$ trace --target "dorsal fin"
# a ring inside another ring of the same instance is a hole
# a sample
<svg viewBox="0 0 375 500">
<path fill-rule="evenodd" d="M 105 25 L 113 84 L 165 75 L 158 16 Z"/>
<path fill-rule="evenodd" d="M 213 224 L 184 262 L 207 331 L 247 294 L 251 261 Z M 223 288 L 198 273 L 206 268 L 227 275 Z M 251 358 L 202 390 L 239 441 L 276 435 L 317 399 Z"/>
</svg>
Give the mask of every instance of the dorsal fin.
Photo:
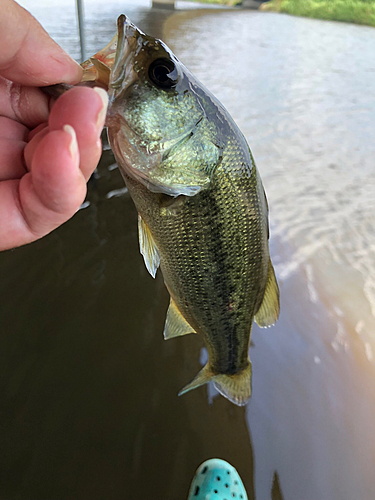
<svg viewBox="0 0 375 500">
<path fill-rule="evenodd" d="M 174 337 L 180 336 L 191 333 L 196 333 L 194 330 L 184 318 L 181 314 L 172 298 L 170 298 L 170 304 L 167 313 L 165 325 L 164 330 L 164 339 L 167 340 Z"/>
<path fill-rule="evenodd" d="M 147 225 L 138 213 L 138 224 L 139 240 L 140 252 L 143 256 L 146 267 L 149 272 L 154 279 L 160 263 L 160 256 L 157 248 L 153 238 L 149 229 Z"/>
<path fill-rule="evenodd" d="M 277 320 L 279 316 L 280 307 L 279 302 L 279 289 L 271 260 L 269 260 L 267 282 L 263 299 L 262 303 L 254 318 L 259 327 L 268 327 L 273 325 Z"/>
</svg>

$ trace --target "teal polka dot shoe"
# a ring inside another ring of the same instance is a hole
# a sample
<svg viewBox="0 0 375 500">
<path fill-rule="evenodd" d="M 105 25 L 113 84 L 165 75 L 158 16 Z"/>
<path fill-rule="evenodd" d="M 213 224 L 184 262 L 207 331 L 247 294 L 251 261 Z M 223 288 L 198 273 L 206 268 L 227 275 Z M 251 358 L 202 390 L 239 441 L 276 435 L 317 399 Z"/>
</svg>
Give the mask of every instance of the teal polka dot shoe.
<svg viewBox="0 0 375 500">
<path fill-rule="evenodd" d="M 236 469 L 227 462 L 220 459 L 210 459 L 201 464 L 197 470 L 191 484 L 189 493 L 188 500 L 247 500 L 247 495 L 241 479 Z"/>
</svg>

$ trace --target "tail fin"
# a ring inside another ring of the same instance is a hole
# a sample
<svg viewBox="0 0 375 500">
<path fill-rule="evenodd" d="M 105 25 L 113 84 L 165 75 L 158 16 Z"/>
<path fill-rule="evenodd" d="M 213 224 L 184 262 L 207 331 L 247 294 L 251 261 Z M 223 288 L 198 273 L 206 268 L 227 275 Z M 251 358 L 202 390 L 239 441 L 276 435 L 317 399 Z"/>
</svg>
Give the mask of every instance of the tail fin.
<svg viewBox="0 0 375 500">
<path fill-rule="evenodd" d="M 192 381 L 183 388 L 178 394 L 180 396 L 186 393 L 187 392 L 207 383 L 212 380 L 215 376 L 210 369 L 207 363 L 203 368 Z"/>
<path fill-rule="evenodd" d="M 251 362 L 249 361 L 247 366 L 239 372 L 233 375 L 222 374 L 215 376 L 214 381 L 215 386 L 219 392 L 233 403 L 239 406 L 243 406 L 248 402 L 251 396 L 251 377 L 252 371 Z"/>
<path fill-rule="evenodd" d="M 216 388 L 220 393 L 230 401 L 239 406 L 245 405 L 249 400 L 251 396 L 251 375 L 252 371 L 251 366 L 251 362 L 249 361 L 247 366 L 242 370 L 234 375 L 220 374 L 214 374 L 211 370 L 207 363 L 204 367 L 192 381 L 179 392 L 179 396 L 208 382 L 213 381 Z"/>
</svg>

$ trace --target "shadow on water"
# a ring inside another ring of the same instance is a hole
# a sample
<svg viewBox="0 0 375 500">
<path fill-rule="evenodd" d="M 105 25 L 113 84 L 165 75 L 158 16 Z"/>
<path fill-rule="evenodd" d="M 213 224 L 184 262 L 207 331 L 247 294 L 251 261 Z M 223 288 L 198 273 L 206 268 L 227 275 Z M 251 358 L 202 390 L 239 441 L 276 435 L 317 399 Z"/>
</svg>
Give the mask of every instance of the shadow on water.
<svg viewBox="0 0 375 500">
<path fill-rule="evenodd" d="M 199 359 L 202 342 L 194 336 L 163 342 L 162 333 L 168 298 L 161 275 L 154 281 L 147 273 L 138 250 L 136 215 L 131 199 L 127 194 L 107 197 L 124 185 L 117 170 L 111 170 L 112 158 L 108 151 L 102 158 L 96 183 L 91 183 L 88 196 L 89 206 L 81 210 L 70 222 L 38 243 L 1 254 L 1 318 L 2 454 L 2 498 L 49 499 L 153 498 L 168 499 L 185 498 L 196 467 L 207 458 L 222 457 L 236 465 L 244 480 L 250 499 L 254 498 L 252 479 L 253 456 L 245 418 L 245 409 L 237 408 L 220 397 L 209 406 L 205 389 L 178 399 L 177 392 L 200 368 Z"/>
<path fill-rule="evenodd" d="M 160 273 L 154 281 L 146 270 L 138 248 L 136 213 L 110 152 L 106 151 L 101 159 L 97 178 L 90 184 L 86 203 L 71 221 L 39 242 L 1 254 L 0 311 L 1 339 L 0 357 L 2 422 L 1 443 L 1 498 L 36 499 L 79 499 L 126 498 L 185 499 L 195 470 L 201 462 L 212 457 L 224 458 L 236 466 L 243 478 L 250 499 L 254 498 L 253 457 L 244 408 L 235 407 L 222 398 L 215 398 L 211 406 L 207 401 L 207 391 L 203 389 L 179 398 L 176 393 L 198 372 L 202 341 L 194 336 L 163 342 L 162 332 L 169 299 Z M 161 20 L 166 14 L 159 11 L 143 13 L 140 24 L 145 31 L 155 33 L 155 19 Z"/>
</svg>

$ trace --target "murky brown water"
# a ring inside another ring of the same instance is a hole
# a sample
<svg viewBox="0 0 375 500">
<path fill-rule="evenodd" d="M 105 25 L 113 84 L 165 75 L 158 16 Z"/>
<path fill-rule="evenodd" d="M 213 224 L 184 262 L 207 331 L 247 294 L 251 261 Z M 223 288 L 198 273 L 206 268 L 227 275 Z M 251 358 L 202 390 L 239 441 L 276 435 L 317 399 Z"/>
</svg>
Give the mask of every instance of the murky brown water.
<svg viewBox="0 0 375 500">
<path fill-rule="evenodd" d="M 280 487 L 284 500 L 372 500 L 375 496 L 373 469 L 375 464 L 374 417 L 375 413 L 374 320 L 374 262 L 375 244 L 373 159 L 375 151 L 374 75 L 375 29 L 248 11 L 189 11 L 172 15 L 148 10 L 147 4 L 124 6 L 111 1 L 104 11 L 99 2 L 86 5 L 89 51 L 94 52 L 111 37 L 116 16 L 123 10 L 141 28 L 159 37 L 164 20 L 164 38 L 183 61 L 224 103 L 247 136 L 262 175 L 271 207 L 273 255 L 282 293 L 282 314 L 275 328 L 254 331 L 251 355 L 254 371 L 253 397 L 247 408 L 238 408 L 204 387 L 178 399 L 177 392 L 199 370 L 203 343 L 194 335 L 163 342 L 162 333 L 168 298 L 160 274 L 154 281 L 146 270 L 138 250 L 136 213 L 108 150 L 102 157 L 98 179 L 90 184 L 87 205 L 71 221 L 40 242 L 0 255 L 0 274 L 1 471 L 1 499 L 9 499 L 185 499 L 194 469 L 206 458 L 219 457 L 228 460 L 239 470 L 251 499 L 265 500 L 281 498 Z M 76 35 L 72 27 L 75 12 L 70 4 L 59 10 L 28 0 L 28 6 L 61 44 L 78 57 Z"/>
</svg>

